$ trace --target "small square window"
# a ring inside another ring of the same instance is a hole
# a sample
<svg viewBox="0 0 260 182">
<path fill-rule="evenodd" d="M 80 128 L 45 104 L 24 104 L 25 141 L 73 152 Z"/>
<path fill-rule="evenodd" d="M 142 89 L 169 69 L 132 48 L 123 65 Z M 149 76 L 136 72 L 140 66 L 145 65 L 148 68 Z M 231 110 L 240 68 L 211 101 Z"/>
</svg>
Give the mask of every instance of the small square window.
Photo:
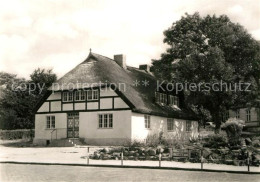
<svg viewBox="0 0 260 182">
<path fill-rule="evenodd" d="M 187 120 L 186 123 L 186 131 L 189 132 L 191 131 L 191 121 Z"/>
<path fill-rule="evenodd" d="M 46 123 L 46 128 L 48 129 L 55 128 L 55 116 L 47 116 L 46 119 L 47 120 Z"/>
<path fill-rule="evenodd" d="M 99 117 L 99 128 L 113 128 L 113 114 L 100 114 L 98 115 Z"/>
<path fill-rule="evenodd" d="M 174 129 L 174 119 L 170 118 L 168 118 L 167 121 L 167 130 L 169 131 L 173 131 Z"/>
<path fill-rule="evenodd" d="M 98 100 L 98 90 L 88 90 L 87 93 L 87 100 Z"/>
</svg>

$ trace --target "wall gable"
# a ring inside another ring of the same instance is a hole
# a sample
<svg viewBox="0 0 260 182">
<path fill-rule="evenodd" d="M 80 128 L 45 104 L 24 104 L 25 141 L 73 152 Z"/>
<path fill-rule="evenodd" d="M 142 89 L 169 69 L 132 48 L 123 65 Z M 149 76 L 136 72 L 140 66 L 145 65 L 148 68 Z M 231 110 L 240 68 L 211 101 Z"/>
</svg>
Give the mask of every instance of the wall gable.
<svg viewBox="0 0 260 182">
<path fill-rule="evenodd" d="M 77 90 L 73 90 L 73 100 L 71 101 L 64 101 L 62 97 L 63 96 L 63 92 L 68 92 L 66 91 L 57 91 L 53 93 L 50 92 L 49 94 L 44 97 L 45 99 L 41 102 L 39 107 L 36 109 L 37 113 L 59 113 L 71 111 L 81 112 L 96 111 L 122 110 L 130 110 L 133 106 L 130 101 L 127 100 L 121 92 L 114 88 L 115 89 L 109 89 L 109 87 L 105 87 L 101 88 L 96 88 L 97 91 L 98 89 L 98 99 L 96 100 L 88 100 L 86 94 L 84 100 L 76 101 L 75 98 L 75 93 Z"/>
</svg>

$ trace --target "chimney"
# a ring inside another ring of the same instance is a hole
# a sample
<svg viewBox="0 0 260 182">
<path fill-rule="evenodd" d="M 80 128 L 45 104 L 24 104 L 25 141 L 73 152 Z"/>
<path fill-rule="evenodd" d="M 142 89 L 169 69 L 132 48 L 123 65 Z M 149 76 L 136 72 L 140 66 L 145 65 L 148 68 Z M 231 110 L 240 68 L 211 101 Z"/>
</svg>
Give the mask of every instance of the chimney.
<svg viewBox="0 0 260 182">
<path fill-rule="evenodd" d="M 146 64 L 142 64 L 144 65 L 139 65 L 139 69 L 142 70 L 147 71 L 145 72 L 150 72 L 150 65 Z"/>
<path fill-rule="evenodd" d="M 120 66 L 125 69 L 127 68 L 126 65 L 126 56 L 122 54 L 118 54 L 120 55 L 114 55 L 114 61 Z"/>
</svg>

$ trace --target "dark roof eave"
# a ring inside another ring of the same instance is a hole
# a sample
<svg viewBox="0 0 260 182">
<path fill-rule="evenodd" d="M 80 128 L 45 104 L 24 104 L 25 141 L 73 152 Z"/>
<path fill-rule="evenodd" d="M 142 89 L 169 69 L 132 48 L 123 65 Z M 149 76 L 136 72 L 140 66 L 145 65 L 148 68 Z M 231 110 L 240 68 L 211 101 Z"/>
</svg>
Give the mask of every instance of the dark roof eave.
<svg viewBox="0 0 260 182">
<path fill-rule="evenodd" d="M 191 120 L 197 120 L 195 121 L 200 120 L 195 116 L 184 116 L 186 117 L 177 116 L 173 114 L 169 113 L 169 114 L 162 113 L 153 111 L 149 111 L 135 108 L 131 110 L 133 111 L 132 112 L 138 113 L 151 115 L 165 117 L 180 119 Z"/>
</svg>

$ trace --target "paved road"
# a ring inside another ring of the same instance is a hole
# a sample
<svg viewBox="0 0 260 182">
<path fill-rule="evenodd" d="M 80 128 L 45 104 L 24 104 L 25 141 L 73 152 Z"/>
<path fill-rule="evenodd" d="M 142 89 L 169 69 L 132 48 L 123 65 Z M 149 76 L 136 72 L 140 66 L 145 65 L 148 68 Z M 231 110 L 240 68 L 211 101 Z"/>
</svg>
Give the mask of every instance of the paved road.
<svg viewBox="0 0 260 182">
<path fill-rule="evenodd" d="M 37 165 L 9 164 L 0 164 L 0 181 L 3 182 L 7 181 L 16 182 L 22 181 L 23 182 L 53 181 L 57 182 L 60 181 L 64 182 L 71 181 L 75 182 L 78 181 L 177 181 L 175 182 L 184 181 L 204 182 L 217 181 L 226 182 L 237 181 L 241 181 L 260 182 L 260 175 L 233 174 L 227 173 L 198 172 L 186 171 L 163 170 L 139 169 L 114 168 L 98 167 L 89 167 L 67 166 L 59 166 Z"/>
</svg>

